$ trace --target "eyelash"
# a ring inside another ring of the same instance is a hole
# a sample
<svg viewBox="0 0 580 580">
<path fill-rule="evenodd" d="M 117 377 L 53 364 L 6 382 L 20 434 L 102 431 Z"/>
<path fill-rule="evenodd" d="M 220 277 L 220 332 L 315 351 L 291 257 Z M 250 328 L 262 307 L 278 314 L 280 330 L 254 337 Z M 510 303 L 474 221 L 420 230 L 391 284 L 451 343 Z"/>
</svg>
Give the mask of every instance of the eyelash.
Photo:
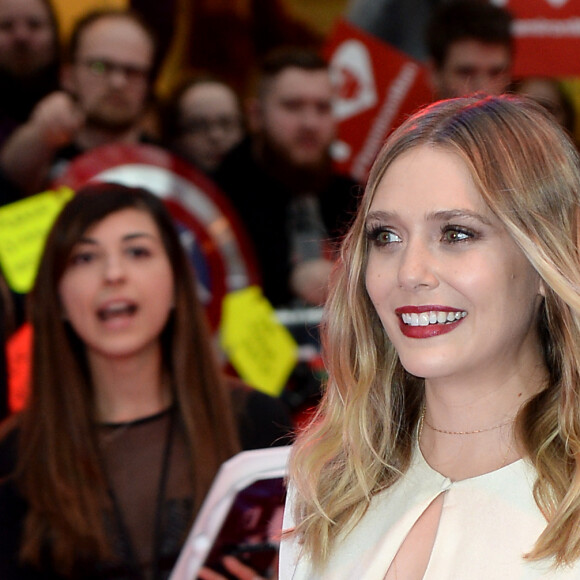
<svg viewBox="0 0 580 580">
<path fill-rule="evenodd" d="M 132 257 L 137 258 L 149 257 L 151 255 L 151 251 L 147 248 L 143 246 L 133 246 L 135 247 L 130 247 L 126 250 Z"/>
<path fill-rule="evenodd" d="M 79 251 L 79 252 L 72 254 L 69 261 L 70 265 L 79 265 L 88 263 L 93 260 L 95 255 L 94 252 L 84 251 Z"/>
<path fill-rule="evenodd" d="M 443 239 L 447 233 L 451 233 L 458 234 L 465 237 L 459 239 L 451 240 L 446 243 L 453 244 L 467 242 L 472 239 L 476 238 L 476 234 L 474 231 L 464 227 L 455 225 L 448 224 L 441 227 L 441 235 Z"/>
<path fill-rule="evenodd" d="M 74 266 L 91 263 L 97 257 L 97 253 L 93 251 L 83 251 L 81 250 L 71 255 L 69 262 L 70 265 Z M 125 251 L 131 258 L 138 259 L 149 257 L 152 253 L 149 248 L 142 246 L 133 246 L 125 249 Z"/>
<path fill-rule="evenodd" d="M 380 236 L 385 235 L 394 236 L 400 239 L 393 231 L 388 228 L 384 226 L 371 226 L 366 231 L 366 235 L 369 242 L 373 245 L 377 247 L 384 247 L 397 242 L 380 240 Z"/>
<path fill-rule="evenodd" d="M 448 224 L 441 226 L 441 241 L 450 245 L 458 244 L 467 242 L 477 237 L 475 232 L 462 226 Z M 371 244 L 377 247 L 385 247 L 402 240 L 397 234 L 388 227 L 378 225 L 369 227 L 366 231 L 366 237 Z M 446 235 L 451 233 L 462 237 L 459 239 L 445 239 Z M 391 236 L 398 239 L 389 241 L 379 239 L 383 235 Z"/>
</svg>

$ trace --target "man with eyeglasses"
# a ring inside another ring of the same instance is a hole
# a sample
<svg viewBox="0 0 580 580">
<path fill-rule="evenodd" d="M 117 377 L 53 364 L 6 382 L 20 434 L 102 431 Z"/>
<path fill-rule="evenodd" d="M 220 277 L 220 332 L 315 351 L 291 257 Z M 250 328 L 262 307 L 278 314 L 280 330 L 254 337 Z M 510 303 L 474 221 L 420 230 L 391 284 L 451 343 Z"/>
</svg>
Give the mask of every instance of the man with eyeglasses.
<svg viewBox="0 0 580 580">
<path fill-rule="evenodd" d="M 143 21 L 133 12 L 122 10 L 99 10 L 88 14 L 78 22 L 71 36 L 67 57 L 61 72 L 62 91 L 53 93 L 41 101 L 33 111 L 29 121 L 13 134 L 0 153 L 0 166 L 7 176 L 26 194 L 40 191 L 62 170 L 64 165 L 79 154 L 101 145 L 117 142 L 134 143 L 149 141 L 143 132 L 142 123 L 152 89 L 153 70 L 156 59 L 156 42 L 153 33 Z"/>
</svg>

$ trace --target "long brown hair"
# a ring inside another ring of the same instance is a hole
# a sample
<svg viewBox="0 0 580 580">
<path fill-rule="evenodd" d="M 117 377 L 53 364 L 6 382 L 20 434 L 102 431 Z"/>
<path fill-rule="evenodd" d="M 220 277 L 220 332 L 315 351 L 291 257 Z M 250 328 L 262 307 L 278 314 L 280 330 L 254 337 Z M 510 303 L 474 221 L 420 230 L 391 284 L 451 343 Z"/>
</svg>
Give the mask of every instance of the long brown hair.
<svg viewBox="0 0 580 580">
<path fill-rule="evenodd" d="M 171 218 L 161 200 L 143 189 L 111 184 L 96 184 L 84 187 L 66 206 L 55 223 L 47 240 L 30 303 L 31 320 L 34 328 L 33 366 L 30 399 L 26 408 L 19 418 L 19 454 L 15 477 L 19 489 L 29 505 L 25 526 L 21 555 L 22 560 L 38 563 L 43 550 L 49 545 L 53 562 L 59 571 L 68 573 L 79 558 L 104 557 L 110 553 L 103 524 L 103 504 L 106 488 L 99 460 L 92 383 L 83 343 L 62 316 L 58 288 L 73 247 L 87 229 L 110 214 L 130 207 L 147 212 L 158 226 L 172 269 L 175 289 L 175 307 L 161 335 L 164 371 L 170 376 L 177 415 L 189 450 L 194 510 L 199 507 L 220 464 L 239 449 L 228 395 L 222 382 L 201 307 L 196 295 L 193 274 Z"/>
</svg>

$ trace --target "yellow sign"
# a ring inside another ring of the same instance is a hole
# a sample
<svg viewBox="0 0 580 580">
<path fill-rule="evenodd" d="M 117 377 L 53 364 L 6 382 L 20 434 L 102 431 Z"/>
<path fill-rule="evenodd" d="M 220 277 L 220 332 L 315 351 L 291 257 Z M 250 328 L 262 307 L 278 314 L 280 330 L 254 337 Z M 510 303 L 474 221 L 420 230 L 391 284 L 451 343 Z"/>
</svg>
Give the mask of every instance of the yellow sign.
<svg viewBox="0 0 580 580">
<path fill-rule="evenodd" d="M 63 187 L 56 191 L 50 191 L 28 197 L 14 203 L 0 207 L 0 263 L 6 279 L 11 288 L 18 293 L 26 293 L 32 288 L 43 249 L 46 237 L 54 221 L 65 204 L 70 200 L 74 193 L 71 189 Z"/>
<path fill-rule="evenodd" d="M 259 390 L 273 396 L 280 395 L 297 361 L 297 344 L 287 328 L 278 321 L 273 308 L 257 285 L 227 294 L 222 309 L 221 343 L 232 364 L 244 381 Z"/>
</svg>

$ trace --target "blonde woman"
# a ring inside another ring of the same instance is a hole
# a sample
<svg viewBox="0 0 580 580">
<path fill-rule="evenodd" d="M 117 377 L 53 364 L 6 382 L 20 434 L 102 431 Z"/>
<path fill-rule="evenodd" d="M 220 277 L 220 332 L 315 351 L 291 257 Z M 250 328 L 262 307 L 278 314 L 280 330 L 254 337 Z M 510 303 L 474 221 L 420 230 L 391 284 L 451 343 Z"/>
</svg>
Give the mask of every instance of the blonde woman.
<svg viewBox="0 0 580 580">
<path fill-rule="evenodd" d="M 301 435 L 294 450 L 279 579 L 440 580 L 580 579 L 580 267 L 577 248 L 580 166 L 575 148 L 550 116 L 534 103 L 508 96 L 441 101 L 414 115 L 391 136 L 375 162 L 358 215 L 344 243 L 325 316 L 324 345 L 330 380 L 314 423 Z"/>
</svg>

